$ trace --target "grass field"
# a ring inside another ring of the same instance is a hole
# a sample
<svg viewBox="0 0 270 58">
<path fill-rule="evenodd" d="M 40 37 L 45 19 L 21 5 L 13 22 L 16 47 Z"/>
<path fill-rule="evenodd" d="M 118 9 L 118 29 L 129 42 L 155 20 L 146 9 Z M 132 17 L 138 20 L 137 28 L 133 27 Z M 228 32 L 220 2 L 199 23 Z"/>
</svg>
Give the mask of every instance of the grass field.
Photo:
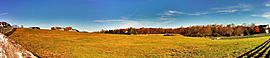
<svg viewBox="0 0 270 58">
<path fill-rule="evenodd" d="M 146 58 L 173 57 L 189 58 L 193 57 L 214 58 L 228 57 L 233 58 L 231 57 L 236 57 L 246 52 L 260 44 L 269 38 L 269 36 L 265 37 L 247 38 L 243 39 L 221 40 L 213 40 L 205 38 L 201 38 L 197 37 L 196 38 L 190 37 L 185 37 L 180 35 L 174 36 L 151 35 L 131 35 L 109 34 L 86 33 L 67 32 L 65 31 L 34 30 L 29 29 L 18 29 L 9 37 L 11 38 L 23 46 L 30 51 L 37 55 L 41 57 L 58 58 L 102 58 L 106 57 L 113 58 Z"/>
</svg>

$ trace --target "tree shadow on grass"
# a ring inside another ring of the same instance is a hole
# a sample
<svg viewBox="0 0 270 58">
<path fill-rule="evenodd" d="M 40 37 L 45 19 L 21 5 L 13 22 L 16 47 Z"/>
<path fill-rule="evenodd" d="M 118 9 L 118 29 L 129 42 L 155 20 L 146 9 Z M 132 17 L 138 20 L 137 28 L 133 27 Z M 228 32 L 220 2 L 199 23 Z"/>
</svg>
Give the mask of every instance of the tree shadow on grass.
<svg viewBox="0 0 270 58">
<path fill-rule="evenodd" d="M 242 55 L 236 58 L 243 58 L 244 56 L 247 56 L 250 57 L 256 54 L 257 53 L 261 50 L 270 42 L 270 39 L 268 39 L 268 40 L 261 44 L 262 44 L 254 48 L 255 48 L 243 54 Z M 259 50 L 257 50 L 258 48 Z M 256 52 L 255 50 L 257 50 Z M 252 53 L 253 51 L 254 53 Z M 252 53 L 251 55 L 250 53 Z M 269 47 L 268 47 L 269 48 Z M 255 52 L 254 51 L 255 51 Z"/>
</svg>

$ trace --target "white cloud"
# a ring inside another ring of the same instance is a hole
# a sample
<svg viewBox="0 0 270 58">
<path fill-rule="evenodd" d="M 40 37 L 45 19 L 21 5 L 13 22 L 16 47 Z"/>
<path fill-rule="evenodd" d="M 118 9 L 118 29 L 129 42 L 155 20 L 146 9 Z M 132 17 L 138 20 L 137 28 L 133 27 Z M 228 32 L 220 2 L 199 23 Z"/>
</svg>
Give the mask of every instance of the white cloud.
<svg viewBox="0 0 270 58">
<path fill-rule="evenodd" d="M 175 15 L 186 14 L 183 12 L 171 10 L 169 10 L 165 12 L 165 13 L 156 19 L 163 21 L 175 20 L 177 19 L 172 17 Z"/>
<path fill-rule="evenodd" d="M 228 10 L 220 10 L 216 12 L 218 13 L 233 13 L 238 11 L 240 10 L 235 9 L 232 9 Z"/>
<path fill-rule="evenodd" d="M 176 18 L 159 18 L 159 20 L 176 20 Z"/>
<path fill-rule="evenodd" d="M 172 10 L 170 10 L 166 11 L 163 15 L 170 16 L 180 14 L 184 14 L 184 12 Z"/>
<path fill-rule="evenodd" d="M 4 13 L 0 13 L 0 16 L 3 16 L 9 14 L 8 12 L 2 12 Z"/>
<path fill-rule="evenodd" d="M 170 10 L 166 11 L 161 17 L 166 17 L 170 16 L 179 15 L 192 15 L 196 16 L 209 14 L 211 13 L 207 11 L 208 12 L 197 12 L 191 13 L 178 11 Z M 164 18 L 162 18 L 162 19 L 163 19 Z"/>
<path fill-rule="evenodd" d="M 105 20 L 95 20 L 94 22 L 102 23 L 107 24 L 113 25 L 111 26 L 105 26 L 101 28 L 110 29 L 116 29 L 123 28 L 136 27 L 142 27 L 145 25 L 139 21 L 133 20 L 128 19 L 130 18 L 124 17 L 119 18 L 121 19 L 117 19 Z M 115 24 L 110 24 L 113 23 Z"/>
<path fill-rule="evenodd" d="M 270 3 L 266 3 L 268 4 L 265 4 L 265 6 L 270 7 Z"/>
<path fill-rule="evenodd" d="M 237 4 L 239 5 L 230 6 L 218 8 L 211 8 L 214 10 L 220 10 L 233 9 L 247 9 L 251 8 L 251 5 L 247 4 Z"/>
<path fill-rule="evenodd" d="M 263 15 L 260 16 L 262 17 L 270 19 L 270 12 L 266 12 L 268 13 L 264 13 Z"/>
<path fill-rule="evenodd" d="M 217 13 L 233 13 L 243 11 L 250 11 L 252 7 L 250 6 L 252 5 L 246 4 L 240 4 L 232 6 L 218 8 L 212 8 L 212 10 L 216 10 Z"/>
<path fill-rule="evenodd" d="M 232 13 L 241 12 L 248 11 L 252 10 L 252 5 L 246 4 L 237 4 L 239 5 L 228 6 L 226 7 L 212 8 L 207 11 L 193 12 L 185 12 L 174 10 L 170 10 L 166 11 L 163 13 L 162 14 L 159 19 L 160 20 L 174 20 L 177 18 L 172 18 L 176 15 L 188 15 L 197 16 L 210 14 L 214 14 L 227 13 Z"/>
<path fill-rule="evenodd" d="M 270 12 L 266 12 L 266 13 L 259 15 L 250 15 L 253 16 L 257 17 L 261 17 L 265 18 L 270 19 Z"/>
<path fill-rule="evenodd" d="M 182 13 L 182 12 L 170 10 L 169 9 L 168 13 Z"/>
<path fill-rule="evenodd" d="M 95 22 L 102 23 L 115 22 L 122 22 L 128 20 L 128 18 L 124 17 L 119 18 L 121 19 L 117 19 L 107 20 L 95 20 Z"/>
<path fill-rule="evenodd" d="M 195 13 L 190 13 L 186 15 L 198 15 L 196 16 L 201 15 L 209 14 L 209 12 L 199 12 Z"/>
<path fill-rule="evenodd" d="M 251 16 L 257 17 L 261 15 L 257 15 L 254 14 L 252 15 Z"/>
<path fill-rule="evenodd" d="M 268 1 L 263 4 L 267 7 L 270 7 L 270 1 Z"/>
<path fill-rule="evenodd" d="M 95 20 L 95 22 L 103 23 L 104 22 L 121 22 L 126 20 Z"/>
<path fill-rule="evenodd" d="M 142 27 L 143 25 L 143 24 L 137 21 L 127 20 L 129 21 L 125 21 L 121 22 L 119 27 L 127 28 L 130 27 Z"/>
<path fill-rule="evenodd" d="M 250 11 L 252 9 L 243 9 L 240 11 Z"/>
</svg>

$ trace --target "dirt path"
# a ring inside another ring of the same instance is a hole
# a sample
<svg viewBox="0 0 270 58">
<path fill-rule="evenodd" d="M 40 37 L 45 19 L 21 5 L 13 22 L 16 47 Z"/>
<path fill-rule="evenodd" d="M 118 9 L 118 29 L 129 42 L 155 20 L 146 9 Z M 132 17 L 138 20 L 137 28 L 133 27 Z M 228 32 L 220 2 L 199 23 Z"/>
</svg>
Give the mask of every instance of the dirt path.
<svg viewBox="0 0 270 58">
<path fill-rule="evenodd" d="M 270 48 L 269 50 L 270 46 L 269 42 L 270 44 L 270 39 L 269 39 L 263 43 L 262 44 L 247 52 L 236 58 L 258 58 L 262 57 L 266 58 L 270 58 L 269 55 L 270 57 Z"/>
</svg>

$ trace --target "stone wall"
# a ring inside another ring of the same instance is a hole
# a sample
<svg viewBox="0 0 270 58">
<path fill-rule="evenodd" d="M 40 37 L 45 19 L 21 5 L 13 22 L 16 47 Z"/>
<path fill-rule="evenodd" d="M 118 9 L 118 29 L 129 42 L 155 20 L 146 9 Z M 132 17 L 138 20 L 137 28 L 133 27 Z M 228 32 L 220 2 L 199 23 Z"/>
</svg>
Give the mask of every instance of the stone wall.
<svg viewBox="0 0 270 58">
<path fill-rule="evenodd" d="M 0 33 L 5 34 L 14 30 L 16 28 L 9 27 L 7 28 L 0 28 Z"/>
<path fill-rule="evenodd" d="M 38 58 L 38 57 L 34 55 L 30 52 L 25 49 L 19 44 L 18 44 L 14 41 L 3 34 L 0 33 L 0 38 L 1 46 L 0 44 L 1 49 L 0 47 L 1 55 L 0 53 L 1 58 Z"/>
</svg>

